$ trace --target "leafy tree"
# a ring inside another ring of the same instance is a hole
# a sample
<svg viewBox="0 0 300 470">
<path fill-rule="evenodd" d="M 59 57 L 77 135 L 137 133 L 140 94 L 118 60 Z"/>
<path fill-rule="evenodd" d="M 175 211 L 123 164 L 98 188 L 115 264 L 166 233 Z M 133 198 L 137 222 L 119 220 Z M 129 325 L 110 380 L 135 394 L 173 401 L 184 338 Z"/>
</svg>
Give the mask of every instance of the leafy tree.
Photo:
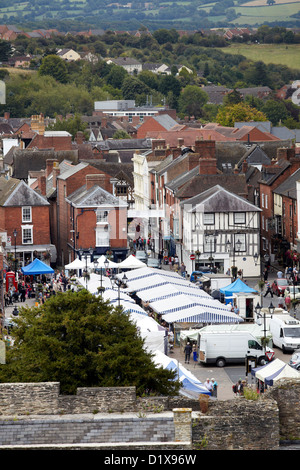
<svg viewBox="0 0 300 470">
<path fill-rule="evenodd" d="M 160 394 L 177 394 L 179 384 L 175 380 L 176 373 L 162 368 L 157 368 L 152 361 L 152 355 L 144 350 L 144 341 L 139 335 L 135 326 L 121 308 L 115 308 L 84 289 L 79 292 L 71 292 L 61 293 L 47 300 L 42 306 L 33 308 L 22 308 L 13 331 L 14 343 L 7 352 L 6 364 L 0 366 L 0 379 L 1 383 L 22 382 L 39 382 L 56 381 L 60 383 L 61 392 L 65 394 L 75 394 L 78 387 L 93 387 L 136 386 L 138 395 L 148 390 Z"/>
<path fill-rule="evenodd" d="M 122 67 L 121 66 L 113 65 L 110 71 L 106 77 L 106 83 L 114 87 L 114 88 L 121 89 L 124 79 L 129 76 L 128 75 L 127 71 Z"/>
<path fill-rule="evenodd" d="M 235 89 L 234 90 L 226 95 L 225 96 L 223 100 L 223 104 L 226 106 L 235 104 L 239 103 L 243 101 L 243 98 L 241 94 Z"/>
<path fill-rule="evenodd" d="M 270 120 L 274 126 L 278 124 L 279 122 L 284 120 L 288 117 L 288 113 L 286 108 L 283 102 L 278 101 L 274 100 L 268 100 L 264 105 L 262 108 L 262 112 L 267 116 L 268 120 Z"/>
<path fill-rule="evenodd" d="M 0 40 L 0 62 L 5 62 L 9 59 L 13 52 L 12 48 L 11 43 L 5 40 Z"/>
<path fill-rule="evenodd" d="M 178 102 L 179 112 L 197 118 L 202 117 L 203 113 L 202 109 L 208 100 L 208 95 L 199 87 L 195 85 L 187 85 L 180 95 Z"/>
<path fill-rule="evenodd" d="M 129 139 L 131 138 L 129 134 L 125 131 L 121 129 L 118 129 L 113 135 L 113 139 Z"/>
<path fill-rule="evenodd" d="M 49 126 L 48 126 L 47 130 L 52 130 L 65 131 L 69 132 L 72 136 L 73 140 L 74 139 L 78 131 L 85 133 L 85 137 L 87 141 L 88 137 L 88 133 L 85 132 L 86 128 L 87 128 L 87 124 L 81 120 L 80 115 L 76 114 L 68 119 L 61 119 L 63 120 L 56 119 L 56 123 Z"/>
<path fill-rule="evenodd" d="M 43 59 L 41 65 L 39 69 L 39 74 L 42 75 L 49 75 L 56 79 L 58 81 L 62 83 L 66 83 L 67 81 L 67 71 L 68 73 L 67 67 L 64 61 L 59 57 L 55 55 L 49 55 L 44 58 Z"/>
<path fill-rule="evenodd" d="M 233 127 L 235 122 L 247 121 L 266 121 L 267 117 L 261 112 L 256 109 L 251 107 L 245 103 L 240 103 L 230 106 L 221 106 L 217 115 L 217 122 L 222 125 L 225 126 Z"/>
<path fill-rule="evenodd" d="M 124 79 L 121 90 L 122 90 L 123 95 L 124 99 L 137 99 L 138 95 L 150 93 L 151 89 L 143 82 L 137 78 L 135 77 L 128 76 L 128 77 Z"/>
<path fill-rule="evenodd" d="M 164 76 L 160 77 L 159 90 L 163 95 L 167 96 L 168 92 L 172 91 L 174 95 L 178 97 L 180 95 L 181 89 L 181 85 L 179 80 L 172 75 L 162 75 Z"/>
</svg>

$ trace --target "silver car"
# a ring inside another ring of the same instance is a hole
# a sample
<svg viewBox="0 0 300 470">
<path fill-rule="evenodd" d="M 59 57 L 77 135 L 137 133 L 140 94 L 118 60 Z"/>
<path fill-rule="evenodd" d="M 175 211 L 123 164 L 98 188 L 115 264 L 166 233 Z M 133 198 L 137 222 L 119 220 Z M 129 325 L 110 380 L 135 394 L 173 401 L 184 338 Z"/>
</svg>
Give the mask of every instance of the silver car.
<svg viewBox="0 0 300 470">
<path fill-rule="evenodd" d="M 297 370 L 300 370 L 300 352 L 299 350 L 295 350 L 289 362 L 289 365 Z"/>
<path fill-rule="evenodd" d="M 156 269 L 161 269 L 161 264 L 160 264 L 158 259 L 154 258 L 150 258 L 150 256 L 147 260 L 147 266 L 149 267 L 158 268 Z"/>
<path fill-rule="evenodd" d="M 145 251 L 141 250 L 137 250 L 135 254 L 135 257 L 141 261 L 145 263 L 147 262 L 147 255 Z"/>
<path fill-rule="evenodd" d="M 285 293 L 290 295 L 291 299 L 300 299 L 300 286 L 290 286 L 286 288 Z"/>
</svg>

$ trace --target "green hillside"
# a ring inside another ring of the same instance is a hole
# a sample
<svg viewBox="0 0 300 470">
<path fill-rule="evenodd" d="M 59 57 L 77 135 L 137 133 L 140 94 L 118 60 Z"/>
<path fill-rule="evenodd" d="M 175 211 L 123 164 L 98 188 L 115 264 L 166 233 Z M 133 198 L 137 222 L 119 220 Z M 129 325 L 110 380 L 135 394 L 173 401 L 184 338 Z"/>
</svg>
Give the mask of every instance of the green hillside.
<svg viewBox="0 0 300 470">
<path fill-rule="evenodd" d="M 283 5 L 281 0 L 256 0 L 247 3 L 240 0 L 225 0 L 210 2 L 206 0 L 192 0 L 168 2 L 160 2 L 156 0 L 147 3 L 135 0 L 131 2 L 123 1 L 114 3 L 108 0 L 55 0 L 51 2 L 44 0 L 32 0 L 28 1 L 12 0 L 0 0 L 0 23 L 15 24 L 29 29 L 41 27 L 48 28 L 57 28 L 63 31 L 86 29 L 90 26 L 94 28 L 129 30 L 138 29 L 142 24 L 150 29 L 169 28 L 196 30 L 202 28 L 242 26 L 242 25 L 257 26 L 266 23 L 272 25 L 277 24 L 296 27 L 300 25 L 300 0 L 290 2 L 286 0 Z M 271 5 L 266 4 L 271 1 L 276 3 Z"/>
</svg>

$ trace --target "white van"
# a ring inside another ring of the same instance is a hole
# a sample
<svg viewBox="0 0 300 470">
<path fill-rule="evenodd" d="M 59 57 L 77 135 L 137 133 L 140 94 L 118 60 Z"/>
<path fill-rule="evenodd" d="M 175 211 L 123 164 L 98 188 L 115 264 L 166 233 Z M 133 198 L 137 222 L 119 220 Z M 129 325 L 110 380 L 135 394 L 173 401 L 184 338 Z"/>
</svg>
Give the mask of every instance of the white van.
<svg viewBox="0 0 300 470">
<path fill-rule="evenodd" d="M 223 367 L 227 364 L 238 363 L 245 363 L 246 357 L 255 358 L 257 365 L 263 365 L 269 361 L 269 358 L 273 359 L 274 351 L 268 347 L 264 350 L 258 339 L 249 332 L 245 331 L 233 331 L 221 332 L 217 330 L 209 332 L 201 332 L 201 329 L 198 336 L 199 354 L 199 363 L 211 364 L 214 363 L 219 367 Z M 266 355 L 266 352 L 271 354 Z"/>
<path fill-rule="evenodd" d="M 300 321 L 294 318 L 287 314 L 277 315 L 272 316 L 269 320 L 269 325 L 270 333 L 272 334 L 273 344 L 278 347 L 284 352 L 292 352 L 296 349 L 300 349 Z"/>
</svg>

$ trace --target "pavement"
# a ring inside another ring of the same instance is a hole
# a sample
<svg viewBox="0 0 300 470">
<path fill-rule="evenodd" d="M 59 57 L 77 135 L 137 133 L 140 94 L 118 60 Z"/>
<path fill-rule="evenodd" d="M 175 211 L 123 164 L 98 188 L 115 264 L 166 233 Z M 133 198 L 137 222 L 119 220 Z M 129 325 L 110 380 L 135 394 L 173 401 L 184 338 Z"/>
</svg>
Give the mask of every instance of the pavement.
<svg viewBox="0 0 300 470">
<path fill-rule="evenodd" d="M 204 365 L 198 363 L 193 361 L 191 354 L 191 359 L 189 364 L 185 363 L 184 359 L 185 359 L 184 353 L 181 350 L 180 346 L 175 346 L 170 354 L 169 352 L 169 357 L 177 360 L 189 371 L 199 380 L 204 384 L 207 378 L 214 378 L 218 384 L 218 389 L 217 396 L 218 400 L 227 400 L 236 398 L 232 391 L 232 387 L 233 383 L 227 373 L 225 368 L 221 368 Z"/>
</svg>

